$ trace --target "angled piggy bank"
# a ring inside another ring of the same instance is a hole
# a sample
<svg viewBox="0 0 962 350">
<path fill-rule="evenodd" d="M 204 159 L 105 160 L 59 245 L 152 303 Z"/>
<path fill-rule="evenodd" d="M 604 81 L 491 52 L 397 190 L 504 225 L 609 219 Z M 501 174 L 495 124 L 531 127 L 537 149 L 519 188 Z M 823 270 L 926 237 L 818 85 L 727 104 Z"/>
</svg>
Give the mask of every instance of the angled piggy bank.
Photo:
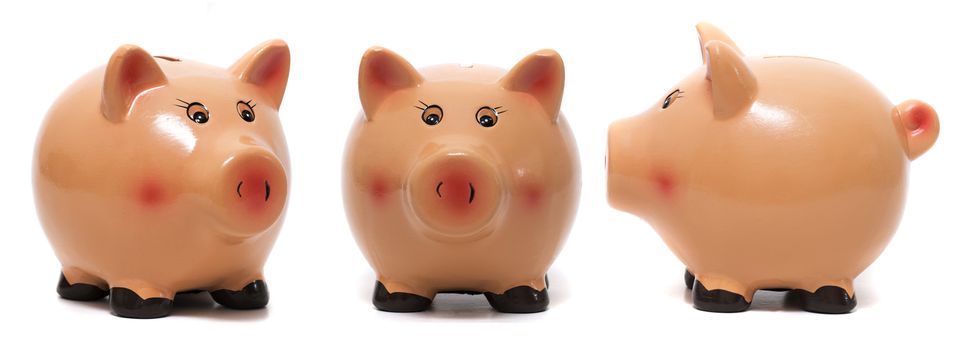
<svg viewBox="0 0 962 350">
<path fill-rule="evenodd" d="M 108 296 L 111 312 L 122 317 L 151 318 L 169 315 L 176 292 L 209 290 L 215 302 L 232 309 L 262 308 L 269 300 L 262 269 L 280 229 L 287 196 L 289 159 L 277 111 L 286 88 L 290 58 L 288 47 L 283 41 L 271 41 L 255 48 L 228 69 L 167 57 L 153 57 L 137 46 L 121 46 L 105 66 L 88 73 L 67 89 L 51 107 L 40 131 L 35 150 L 34 179 L 36 206 L 43 227 L 63 267 L 57 291 L 64 299 L 95 300 Z"/>
<path fill-rule="evenodd" d="M 729 37 L 709 24 L 698 25 L 704 65 L 667 92 L 652 108 L 638 116 L 618 121 L 610 126 L 608 145 L 608 198 L 612 206 L 645 219 L 687 267 L 686 281 L 693 294 L 694 307 L 705 311 L 732 312 L 747 310 L 757 289 L 791 290 L 789 296 L 804 310 L 823 313 L 846 313 L 857 305 L 852 281 L 878 257 L 896 230 L 904 206 L 909 162 L 933 146 L 939 132 L 938 116 L 928 104 L 912 100 L 894 105 L 862 77 L 837 63 L 806 57 L 744 57 Z"/>
<path fill-rule="evenodd" d="M 564 81 L 564 66 L 559 54 L 545 49 L 525 58 L 509 71 L 478 65 L 441 65 L 418 71 L 397 54 L 379 47 L 367 50 L 360 63 L 359 90 L 363 109 L 350 134 L 345 152 L 343 186 L 346 211 L 358 245 L 377 274 L 373 304 L 383 311 L 406 312 L 426 310 L 438 292 L 484 293 L 492 307 L 499 312 L 524 313 L 544 311 L 548 303 L 546 272 L 562 246 L 570 229 L 580 193 L 580 171 L 575 142 L 565 118 L 559 113 Z"/>
</svg>

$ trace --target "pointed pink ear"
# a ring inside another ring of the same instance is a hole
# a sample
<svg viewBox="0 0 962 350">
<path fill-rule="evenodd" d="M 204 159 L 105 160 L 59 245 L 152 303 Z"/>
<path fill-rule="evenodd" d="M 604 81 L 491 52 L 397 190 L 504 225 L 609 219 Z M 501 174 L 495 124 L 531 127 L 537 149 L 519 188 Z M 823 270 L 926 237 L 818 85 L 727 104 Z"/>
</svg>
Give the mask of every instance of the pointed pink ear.
<svg viewBox="0 0 962 350">
<path fill-rule="evenodd" d="M 110 59 L 106 67 L 102 92 L 101 110 L 105 118 L 113 122 L 120 122 L 126 120 L 130 110 L 138 96 L 151 89 L 162 86 L 167 84 L 167 78 L 154 59 L 145 51 L 137 46 L 125 45 L 117 49 Z"/>
<path fill-rule="evenodd" d="M 709 41 L 715 40 L 723 42 L 731 47 L 740 56 L 744 56 L 732 39 L 728 35 L 712 24 L 705 22 L 703 22 L 696 25 L 696 29 L 699 36 L 699 45 L 702 53 L 703 63 L 708 63 L 704 49 L 706 45 Z"/>
<path fill-rule="evenodd" d="M 565 80 L 564 64 L 559 54 L 553 50 L 541 50 L 524 58 L 511 69 L 500 81 L 501 86 L 508 90 L 526 93 L 531 95 L 540 103 L 546 114 L 553 121 L 557 120 L 559 115 Z"/>
<path fill-rule="evenodd" d="M 251 50 L 229 68 L 230 72 L 241 80 L 259 87 L 270 97 L 271 101 L 266 101 L 276 109 L 280 106 L 285 93 L 289 75 L 291 58 L 288 45 L 283 40 L 272 40 L 261 44 Z"/>
<path fill-rule="evenodd" d="M 381 47 L 372 47 L 366 51 L 361 60 L 358 79 L 359 93 L 363 109 L 367 118 L 370 120 L 384 100 L 390 95 L 399 90 L 420 86 L 424 79 L 411 64 L 396 53 Z"/>
<path fill-rule="evenodd" d="M 714 111 L 714 115 L 719 118 L 727 118 L 743 113 L 754 103 L 758 91 L 757 80 L 740 54 L 733 48 L 724 42 L 712 40 L 707 43 L 704 49 L 707 63 L 707 74 L 706 78 L 710 81 Z"/>
</svg>

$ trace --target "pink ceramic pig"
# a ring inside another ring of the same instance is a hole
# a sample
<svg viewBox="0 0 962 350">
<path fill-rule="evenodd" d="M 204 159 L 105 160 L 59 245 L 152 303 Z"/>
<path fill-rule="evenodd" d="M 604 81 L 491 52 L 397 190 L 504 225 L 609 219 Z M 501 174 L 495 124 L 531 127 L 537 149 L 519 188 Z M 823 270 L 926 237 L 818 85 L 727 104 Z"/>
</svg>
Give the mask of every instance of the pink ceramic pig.
<svg viewBox="0 0 962 350">
<path fill-rule="evenodd" d="M 537 312 L 545 310 L 548 303 L 546 271 L 562 247 L 576 211 L 580 188 L 580 171 L 574 139 L 560 110 L 564 81 L 564 66 L 559 55 L 550 49 L 531 54 L 509 71 L 485 66 L 440 65 L 418 71 L 394 52 L 373 47 L 362 58 L 359 77 L 360 94 L 363 110 L 349 138 L 345 155 L 343 186 L 346 211 L 357 242 L 378 276 L 373 301 L 379 310 L 405 312 L 426 310 L 438 292 L 484 293 L 493 308 L 502 312 Z"/>
<path fill-rule="evenodd" d="M 744 57 L 729 37 L 709 24 L 698 25 L 704 65 L 674 87 L 648 111 L 639 116 L 616 122 L 610 127 L 608 154 L 608 197 L 612 206 L 646 219 L 687 267 L 686 278 L 696 309 L 729 313 L 748 309 L 757 289 L 789 289 L 805 310 L 824 313 L 846 313 L 857 305 L 852 281 L 878 257 L 896 230 L 904 206 L 909 162 L 933 146 L 940 129 L 935 111 L 923 102 L 911 100 L 895 106 L 862 77 L 837 63 L 806 57 Z"/>
<path fill-rule="evenodd" d="M 290 53 L 284 41 L 271 41 L 255 48 L 228 69 L 167 57 L 152 57 L 138 46 L 120 46 L 107 65 L 82 77 L 62 94 L 50 109 L 37 140 L 34 167 L 36 206 L 44 229 L 63 267 L 57 290 L 62 297 L 75 300 L 98 300 L 109 294 L 110 309 L 118 316 L 138 318 L 162 317 L 170 313 L 176 292 L 209 290 L 214 300 L 225 307 L 240 309 L 261 308 L 269 301 L 262 269 L 280 229 L 286 203 L 289 162 L 285 140 L 277 114 L 288 80 Z"/>
</svg>

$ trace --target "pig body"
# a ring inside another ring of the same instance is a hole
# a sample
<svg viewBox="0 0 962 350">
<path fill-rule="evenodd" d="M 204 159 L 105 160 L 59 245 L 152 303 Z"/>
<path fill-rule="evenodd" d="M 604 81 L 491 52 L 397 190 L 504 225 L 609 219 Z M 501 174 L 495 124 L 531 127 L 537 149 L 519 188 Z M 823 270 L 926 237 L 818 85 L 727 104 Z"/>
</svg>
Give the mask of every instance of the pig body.
<svg viewBox="0 0 962 350">
<path fill-rule="evenodd" d="M 554 51 L 543 51 L 528 57 L 508 73 L 493 67 L 445 65 L 417 71 L 395 53 L 377 48 L 368 51 L 361 63 L 360 86 L 363 110 L 349 137 L 344 164 L 344 197 L 346 210 L 357 242 L 377 274 L 374 305 L 384 311 L 420 311 L 428 308 L 438 292 L 484 293 L 495 309 L 504 312 L 539 312 L 548 306 L 546 272 L 563 245 L 573 219 L 580 190 L 580 171 L 574 139 L 559 109 L 563 82 L 563 65 Z"/>
<path fill-rule="evenodd" d="M 153 57 L 134 45 L 119 48 L 108 65 L 85 75 L 66 90 L 48 112 L 36 144 L 34 171 L 36 207 L 45 231 L 63 267 L 58 292 L 66 299 L 93 300 L 109 295 L 110 308 L 117 316 L 140 318 L 163 317 L 170 312 L 175 293 L 186 291 L 211 291 L 214 300 L 227 307 L 241 309 L 264 307 L 269 297 L 261 270 L 281 227 L 287 192 L 288 153 L 277 113 L 287 80 L 289 52 L 285 43 L 274 40 L 254 49 L 229 70 L 174 58 Z"/>
<path fill-rule="evenodd" d="M 697 309 L 726 312 L 746 310 L 757 289 L 788 289 L 800 296 L 802 309 L 833 314 L 850 311 L 856 305 L 853 280 L 878 257 L 898 227 L 905 197 L 909 162 L 931 146 L 938 134 L 938 120 L 933 109 L 920 101 L 909 101 L 895 106 L 861 76 L 838 64 L 806 57 L 743 57 L 728 37 L 708 24 L 698 25 L 707 64 L 694 72 L 653 108 L 638 117 L 615 122 L 609 130 L 609 200 L 614 207 L 636 214 L 648 221 L 689 270 L 686 274 Z"/>
</svg>

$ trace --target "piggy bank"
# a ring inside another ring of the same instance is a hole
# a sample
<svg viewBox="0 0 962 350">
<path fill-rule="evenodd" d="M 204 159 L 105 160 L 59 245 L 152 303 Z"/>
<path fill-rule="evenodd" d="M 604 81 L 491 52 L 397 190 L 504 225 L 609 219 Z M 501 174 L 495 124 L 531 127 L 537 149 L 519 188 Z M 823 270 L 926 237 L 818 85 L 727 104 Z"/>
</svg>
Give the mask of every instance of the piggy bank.
<svg viewBox="0 0 962 350">
<path fill-rule="evenodd" d="M 545 311 L 548 304 L 546 272 L 566 240 L 580 195 L 580 172 L 575 141 L 560 109 L 564 80 L 564 65 L 558 53 L 546 49 L 526 57 L 509 71 L 482 65 L 440 65 L 418 71 L 399 55 L 382 48 L 371 48 L 362 56 L 359 73 L 359 92 L 363 109 L 346 143 L 343 172 L 343 194 L 346 213 L 357 243 L 377 276 L 372 304 L 380 311 L 411 312 L 426 310 L 438 292 L 483 293 L 492 307 L 499 312 L 526 313 Z"/>
<path fill-rule="evenodd" d="M 784 56 L 744 57 L 728 36 L 709 24 L 699 24 L 698 29 L 704 63 L 639 116 L 618 121 L 609 126 L 607 166 L 609 203 L 614 207 L 645 219 L 687 267 L 686 278 L 695 309 L 719 312 L 739 312 L 747 309 L 758 289 L 789 290 L 789 300 L 803 310 L 821 313 L 847 313 L 857 305 L 852 281 L 878 257 L 898 227 L 906 192 L 908 164 L 932 146 L 940 130 L 937 115 L 927 103 L 911 100 L 895 106 L 862 77 L 839 64 L 815 58 Z"/>
<path fill-rule="evenodd" d="M 289 162 L 288 153 L 277 111 L 285 92 L 291 55 L 284 41 L 270 41 L 255 48 L 228 69 L 164 56 L 152 56 L 137 46 L 121 46 L 105 66 L 92 71 L 70 86 L 50 108 L 37 139 L 33 171 L 37 212 L 47 236 L 63 266 L 57 291 L 64 299 L 97 300 L 109 295 L 110 310 L 119 317 L 152 318 L 169 315 L 176 292 L 209 291 L 214 301 L 230 309 L 263 308 L 269 300 L 262 269 L 280 229 L 287 199 Z"/>
</svg>

